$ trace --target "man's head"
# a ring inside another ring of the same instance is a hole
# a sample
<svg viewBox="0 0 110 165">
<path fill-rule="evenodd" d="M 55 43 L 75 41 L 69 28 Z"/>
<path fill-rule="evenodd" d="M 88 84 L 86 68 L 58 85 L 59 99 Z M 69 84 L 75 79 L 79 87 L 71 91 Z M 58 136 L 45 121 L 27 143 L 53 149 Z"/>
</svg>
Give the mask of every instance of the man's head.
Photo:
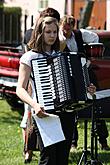
<svg viewBox="0 0 110 165">
<path fill-rule="evenodd" d="M 56 18 L 58 21 L 59 23 L 60 19 L 60 15 L 58 11 L 53 8 L 49 7 L 40 12 L 40 17 L 47 17 L 48 16 Z"/>
<path fill-rule="evenodd" d="M 65 16 L 61 18 L 60 23 L 60 27 L 62 30 L 66 38 L 67 36 L 69 38 L 71 35 L 72 30 L 73 31 L 75 24 L 75 18 L 73 16 L 69 15 L 65 15 Z"/>
<path fill-rule="evenodd" d="M 44 18 L 48 16 L 51 17 L 56 18 L 59 23 L 60 19 L 60 15 L 58 11 L 53 8 L 49 7 L 45 9 L 40 12 L 37 12 L 35 19 L 34 24 L 32 27 L 34 30 L 35 25 L 39 19 L 39 18 L 43 17 Z"/>
</svg>

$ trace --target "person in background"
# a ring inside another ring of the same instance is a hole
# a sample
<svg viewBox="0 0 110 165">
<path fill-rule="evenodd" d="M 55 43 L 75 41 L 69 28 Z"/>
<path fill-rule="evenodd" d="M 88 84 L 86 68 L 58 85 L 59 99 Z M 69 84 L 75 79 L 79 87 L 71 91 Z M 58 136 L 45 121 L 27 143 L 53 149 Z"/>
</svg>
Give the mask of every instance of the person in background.
<svg viewBox="0 0 110 165">
<path fill-rule="evenodd" d="M 33 145 L 34 144 L 29 144 L 28 146 L 29 146 L 27 149 L 26 145 L 27 146 L 26 142 L 27 143 L 28 138 L 27 135 L 28 137 L 27 131 L 28 127 L 27 129 L 27 124 L 28 120 L 31 120 L 28 118 L 28 114 L 32 113 L 31 112 L 31 108 L 28 104 L 24 104 L 24 113 L 23 118 L 21 122 L 20 126 L 22 129 L 23 138 L 24 144 L 24 151 L 23 153 L 25 160 L 24 162 L 27 163 L 31 162 L 33 153 L 32 149 L 33 150 L 34 147 L 34 149 L 35 151 L 35 147 L 36 147 L 37 151 L 38 149 L 38 144 L 35 145 L 37 146 L 32 147 L 30 146 L 33 146 Z M 36 22 L 40 19 L 38 18 L 50 16 L 55 18 L 59 21 L 58 22 L 60 21 L 60 15 L 58 11 L 53 8 L 49 7 L 45 9 L 41 12 L 38 12 L 36 16 Z M 24 52 L 26 52 L 30 50 L 27 44 L 31 38 L 32 32 L 35 27 L 35 23 L 30 29 L 28 29 L 24 35 L 23 44 L 23 48 Z M 28 92 L 30 93 L 30 97 L 32 94 L 32 85 L 30 81 L 29 80 L 28 87 Z M 32 148 L 31 149 L 30 151 L 30 149 L 28 150 L 28 148 Z M 36 138 L 36 143 L 37 143 L 37 139 Z M 30 139 L 29 141 L 31 141 Z"/>
<path fill-rule="evenodd" d="M 59 48 L 60 46 L 58 34 L 59 34 L 59 27 L 57 19 L 48 16 L 44 18 L 43 17 L 39 19 L 32 34 L 31 40 L 29 41 L 28 45 L 31 50 L 27 52 L 21 57 L 20 62 L 19 74 L 18 83 L 16 91 L 16 93 L 21 100 L 29 104 L 35 112 L 38 118 L 43 118 L 48 116 L 49 112 L 47 113 L 43 107 L 38 103 L 37 102 L 36 98 L 35 89 L 32 90 L 34 90 L 33 97 L 32 96 L 31 98 L 26 89 L 26 87 L 32 73 L 31 66 L 31 60 L 36 58 L 46 56 L 44 57 L 52 56 L 56 53 L 59 52 Z M 44 147 L 44 145 L 42 141 L 41 134 L 40 135 L 39 130 L 38 128 L 37 134 L 39 142 L 40 158 L 38 165 L 56 165 L 60 164 L 61 165 L 68 165 L 68 161 L 69 153 L 71 146 L 73 131 L 72 126 L 73 128 L 73 116 L 71 111 L 71 113 L 59 111 L 57 112 L 53 110 L 53 114 L 59 116 L 62 128 L 65 138 L 66 139 L 58 143 L 56 143 L 47 147 Z M 95 90 L 96 90 L 92 84 L 88 89 L 91 94 L 94 94 Z M 33 84 L 33 80 L 31 80 L 32 82 Z"/>
<path fill-rule="evenodd" d="M 84 29 L 75 29 L 75 20 L 74 16 L 70 15 L 66 15 L 62 17 L 60 21 L 60 29 L 59 33 L 60 41 L 60 50 L 66 52 L 78 52 L 86 54 L 85 53 L 84 44 L 93 43 L 97 43 L 99 42 L 99 38 L 97 34 L 91 31 Z M 107 143 L 108 132 L 106 124 L 104 120 L 97 120 L 97 131 L 99 138 L 99 142 L 101 146 L 102 149 L 108 150 L 109 148 L 108 144 Z M 74 130 L 72 143 L 72 147 L 77 148 L 78 136 L 78 132 L 77 127 L 78 117 L 76 113 L 75 119 L 75 123 L 73 127 Z M 88 68 L 88 70 L 90 73 L 90 82 L 92 82 L 97 88 L 96 82 L 94 83 L 93 78 L 91 74 L 90 68 Z M 104 128 L 105 132 L 105 133 L 103 132 L 102 134 L 101 132 Z M 88 63 L 91 61 L 87 61 Z"/>
</svg>

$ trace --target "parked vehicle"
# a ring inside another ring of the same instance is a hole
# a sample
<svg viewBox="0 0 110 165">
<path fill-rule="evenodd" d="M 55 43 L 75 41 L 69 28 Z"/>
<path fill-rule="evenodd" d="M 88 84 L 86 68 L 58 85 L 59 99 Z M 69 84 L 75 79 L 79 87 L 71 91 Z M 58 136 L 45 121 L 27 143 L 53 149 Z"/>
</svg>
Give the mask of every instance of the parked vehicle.
<svg viewBox="0 0 110 165">
<path fill-rule="evenodd" d="M 6 99 L 8 103 L 13 107 L 11 108 L 17 108 L 22 105 L 22 103 L 16 95 L 16 89 L 18 77 L 19 64 L 19 60 L 23 52 L 22 51 L 21 47 L 17 46 L 17 47 L 10 45 L 8 45 L 0 44 L 0 96 Z"/>
<path fill-rule="evenodd" d="M 23 53 L 22 48 L 9 45 L 0 45 L 0 93 L 1 97 L 5 98 L 12 108 L 18 108 L 18 107 L 23 105 L 23 104 L 16 95 L 15 91 L 16 91 L 17 80 L 18 78 L 19 60 L 22 54 Z M 85 50 L 86 48 L 87 55 L 89 58 L 91 62 L 91 65 L 93 69 L 94 75 L 95 73 L 97 84 L 98 82 L 99 89 L 106 89 L 110 88 L 110 31 L 104 31 L 100 30 L 98 31 L 94 31 L 99 35 L 100 41 L 100 43 L 104 43 L 102 44 L 92 44 L 86 45 Z M 103 46 L 104 44 L 104 48 Z"/>
</svg>

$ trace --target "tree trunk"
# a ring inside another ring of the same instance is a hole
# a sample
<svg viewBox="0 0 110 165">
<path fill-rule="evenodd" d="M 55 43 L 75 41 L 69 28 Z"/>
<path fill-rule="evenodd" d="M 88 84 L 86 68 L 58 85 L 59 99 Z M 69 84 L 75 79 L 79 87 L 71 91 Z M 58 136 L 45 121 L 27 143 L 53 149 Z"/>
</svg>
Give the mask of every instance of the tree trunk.
<svg viewBox="0 0 110 165">
<path fill-rule="evenodd" d="M 82 11 L 79 23 L 79 28 L 86 28 L 89 24 L 90 19 L 93 7 L 95 0 L 87 0 L 86 4 Z"/>
</svg>

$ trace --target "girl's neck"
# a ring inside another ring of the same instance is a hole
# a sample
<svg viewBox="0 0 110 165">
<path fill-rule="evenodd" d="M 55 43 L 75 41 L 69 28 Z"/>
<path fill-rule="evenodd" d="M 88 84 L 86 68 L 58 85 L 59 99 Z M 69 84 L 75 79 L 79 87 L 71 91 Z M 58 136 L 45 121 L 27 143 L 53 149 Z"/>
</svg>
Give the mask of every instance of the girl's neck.
<svg viewBox="0 0 110 165">
<path fill-rule="evenodd" d="M 47 45 L 45 47 L 45 51 L 51 53 L 51 46 Z"/>
</svg>

